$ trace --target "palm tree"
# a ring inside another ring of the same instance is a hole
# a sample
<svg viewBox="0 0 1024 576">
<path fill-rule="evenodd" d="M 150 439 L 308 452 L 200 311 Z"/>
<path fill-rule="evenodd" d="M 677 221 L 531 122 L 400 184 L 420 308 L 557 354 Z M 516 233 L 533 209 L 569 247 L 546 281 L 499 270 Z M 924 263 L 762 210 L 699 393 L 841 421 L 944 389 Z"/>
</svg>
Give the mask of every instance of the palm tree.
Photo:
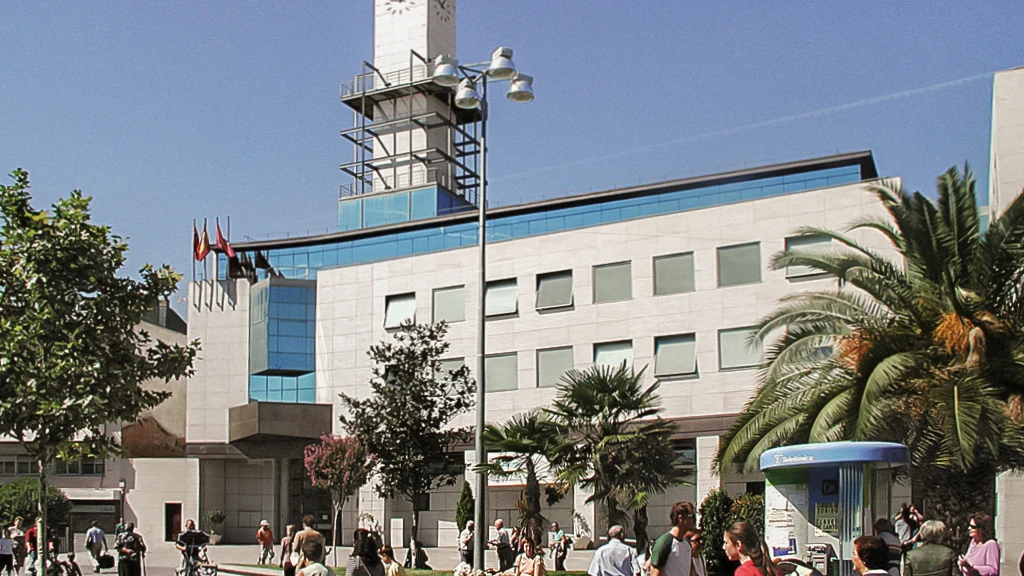
<svg viewBox="0 0 1024 576">
<path fill-rule="evenodd" d="M 526 483 L 521 500 L 520 528 L 536 543 L 541 542 L 543 528 L 545 521 L 541 511 L 541 490 L 536 468 L 551 453 L 556 441 L 557 429 L 543 411 L 534 410 L 515 415 L 501 425 L 487 424 L 483 433 L 484 444 L 489 452 L 497 452 L 483 468 L 491 475 L 502 476 L 526 476 Z"/>
<path fill-rule="evenodd" d="M 560 429 L 560 442 L 552 452 L 552 463 L 562 485 L 587 487 L 593 492 L 586 502 L 601 502 L 606 506 L 608 524 L 626 524 L 625 510 L 634 510 L 634 532 L 639 540 L 646 539 L 646 505 L 648 497 L 679 483 L 685 472 L 684 462 L 670 442 L 676 427 L 659 416 L 662 409 L 657 393 L 659 382 L 642 387 L 643 370 L 637 373 L 623 364 L 617 367 L 596 366 L 584 371 L 570 370 L 563 378 L 553 405 L 548 411 Z"/>
<path fill-rule="evenodd" d="M 823 253 L 788 251 L 776 255 L 770 264 L 775 271 L 791 266 L 807 266 L 839 278 L 840 289 L 791 294 L 760 322 L 755 338 L 775 341 L 767 349 L 757 391 L 724 439 L 715 464 L 741 464 L 746 471 L 757 469 L 757 459 L 765 449 L 789 443 L 871 439 L 901 441 L 910 447 L 912 473 L 933 489 L 947 491 L 939 497 L 948 521 L 972 506 L 991 508 L 995 474 L 1001 469 L 1020 466 L 1024 456 L 1020 421 L 1024 376 L 1024 196 L 1020 196 L 983 232 L 976 202 L 973 178 L 966 166 L 963 175 L 954 167 L 939 177 L 937 203 L 890 180 L 871 188 L 888 212 L 889 219 L 868 218 L 852 224 L 848 231 L 871 230 L 882 234 L 898 258 L 892 258 L 841 232 L 815 228 L 800 229 L 801 234 L 828 237 L 842 249 Z M 975 478 L 966 491 L 964 478 Z"/>
</svg>

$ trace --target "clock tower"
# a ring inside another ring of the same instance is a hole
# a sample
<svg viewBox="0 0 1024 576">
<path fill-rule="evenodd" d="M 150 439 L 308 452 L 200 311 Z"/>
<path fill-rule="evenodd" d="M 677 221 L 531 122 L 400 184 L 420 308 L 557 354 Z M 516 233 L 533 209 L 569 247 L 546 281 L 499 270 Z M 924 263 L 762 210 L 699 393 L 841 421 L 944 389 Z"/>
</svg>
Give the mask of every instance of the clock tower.
<svg viewBox="0 0 1024 576">
<path fill-rule="evenodd" d="M 342 131 L 342 136 L 354 145 L 353 161 L 342 164 L 341 169 L 352 178 L 350 184 L 341 185 L 339 199 L 339 228 L 344 231 L 380 226 L 433 217 L 473 208 L 480 182 L 477 167 L 480 147 L 477 135 L 480 111 L 459 109 L 454 106 L 454 89 L 434 82 L 431 77 L 435 59 L 440 56 L 455 56 L 455 0 L 374 0 L 374 63 L 363 62 L 363 72 L 341 87 L 341 102 L 353 110 L 353 127 Z"/>
</svg>

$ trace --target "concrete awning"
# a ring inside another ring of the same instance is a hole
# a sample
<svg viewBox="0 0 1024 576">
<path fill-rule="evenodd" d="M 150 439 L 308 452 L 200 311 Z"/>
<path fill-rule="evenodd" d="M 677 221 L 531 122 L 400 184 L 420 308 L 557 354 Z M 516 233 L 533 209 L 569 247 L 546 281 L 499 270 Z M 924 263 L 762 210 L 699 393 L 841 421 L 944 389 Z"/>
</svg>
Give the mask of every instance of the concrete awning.
<svg viewBox="0 0 1024 576">
<path fill-rule="evenodd" d="M 66 495 L 68 499 L 73 501 L 88 500 L 108 501 L 111 500 L 120 500 L 122 493 L 121 489 L 117 488 L 59 488 Z"/>
<path fill-rule="evenodd" d="M 332 433 L 333 407 L 325 404 L 263 402 L 252 401 L 245 405 L 229 408 L 229 443 L 250 458 L 280 458 L 301 457 L 304 447 L 318 440 L 322 434 Z"/>
</svg>

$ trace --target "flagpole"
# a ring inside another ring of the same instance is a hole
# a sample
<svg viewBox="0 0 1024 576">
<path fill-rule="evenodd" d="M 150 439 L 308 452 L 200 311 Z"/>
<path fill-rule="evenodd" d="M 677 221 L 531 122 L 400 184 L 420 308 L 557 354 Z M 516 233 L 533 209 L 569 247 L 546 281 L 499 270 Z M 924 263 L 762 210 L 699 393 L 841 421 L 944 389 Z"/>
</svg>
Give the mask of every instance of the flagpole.
<svg viewBox="0 0 1024 576">
<path fill-rule="evenodd" d="M 205 254 L 202 262 L 203 270 L 203 279 L 207 280 L 209 276 L 207 272 L 207 265 L 206 256 Z M 207 230 L 208 226 L 208 219 L 204 217 L 204 229 L 203 234 L 208 240 L 208 234 Z"/>
<path fill-rule="evenodd" d="M 196 248 L 195 244 L 198 236 L 197 225 L 196 219 L 193 219 L 193 234 L 190 243 L 193 249 L 190 259 L 192 262 L 192 276 L 191 280 L 193 283 L 196 281 L 195 248 Z"/>
</svg>

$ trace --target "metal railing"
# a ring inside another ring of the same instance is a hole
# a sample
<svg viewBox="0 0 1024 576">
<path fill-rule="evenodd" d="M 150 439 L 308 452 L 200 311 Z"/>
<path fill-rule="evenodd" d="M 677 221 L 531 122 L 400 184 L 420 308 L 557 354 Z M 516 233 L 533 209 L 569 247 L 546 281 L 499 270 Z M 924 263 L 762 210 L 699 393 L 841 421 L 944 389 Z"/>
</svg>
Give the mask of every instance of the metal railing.
<svg viewBox="0 0 1024 576">
<path fill-rule="evenodd" d="M 437 169 L 432 169 L 425 171 L 415 169 L 412 173 L 406 172 L 384 177 L 377 175 L 373 176 L 374 191 L 394 191 L 429 184 L 438 184 L 444 188 L 451 189 L 448 175 L 446 171 Z M 361 191 L 363 187 L 358 182 L 347 184 L 340 184 L 339 189 L 339 199 L 366 194 Z"/>
<path fill-rule="evenodd" d="M 365 92 L 370 92 L 393 86 L 407 84 L 429 78 L 427 65 L 423 64 L 416 64 L 409 67 L 391 71 L 379 73 L 371 71 L 357 75 L 351 82 L 345 82 L 340 84 L 340 97 L 344 97 Z"/>
</svg>

